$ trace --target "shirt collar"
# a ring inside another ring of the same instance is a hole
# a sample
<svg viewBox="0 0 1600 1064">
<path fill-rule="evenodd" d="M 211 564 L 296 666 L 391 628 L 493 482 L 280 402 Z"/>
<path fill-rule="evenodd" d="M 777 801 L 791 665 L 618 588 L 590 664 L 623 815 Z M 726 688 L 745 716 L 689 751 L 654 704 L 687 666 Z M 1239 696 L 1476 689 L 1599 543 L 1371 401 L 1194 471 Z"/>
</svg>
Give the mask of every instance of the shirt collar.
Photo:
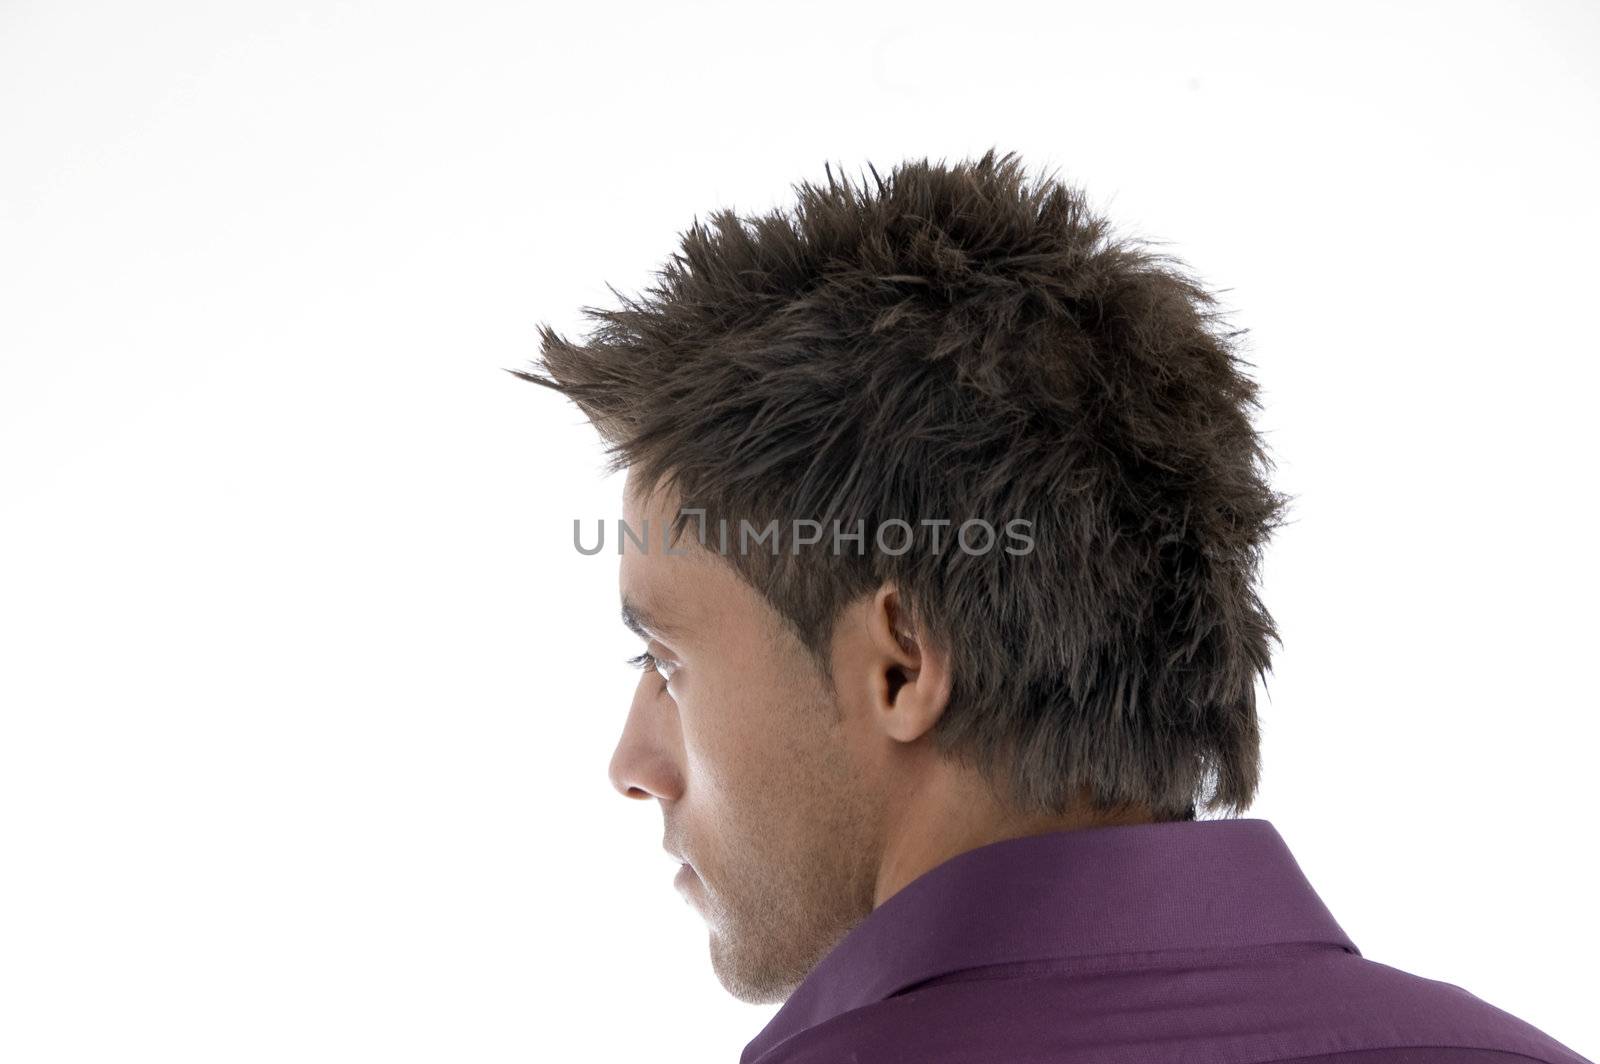
<svg viewBox="0 0 1600 1064">
<path fill-rule="evenodd" d="M 977 966 L 1100 955 L 1293 943 L 1323 943 L 1360 955 L 1312 888 L 1274 826 L 1264 819 L 1238 818 L 1077 829 L 1002 840 L 961 853 L 926 872 L 886 900 L 847 933 L 815 967 L 742 1054 L 742 1064 L 749 1063 L 789 1036 L 930 978 Z"/>
</svg>

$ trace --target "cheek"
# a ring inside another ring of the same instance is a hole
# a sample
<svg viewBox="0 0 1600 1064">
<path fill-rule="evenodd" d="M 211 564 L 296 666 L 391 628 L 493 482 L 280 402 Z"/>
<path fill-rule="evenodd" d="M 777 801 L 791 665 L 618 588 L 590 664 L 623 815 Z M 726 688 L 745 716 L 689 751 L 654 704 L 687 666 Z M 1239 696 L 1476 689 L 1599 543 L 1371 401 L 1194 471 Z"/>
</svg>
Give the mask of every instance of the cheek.
<svg viewBox="0 0 1600 1064">
<path fill-rule="evenodd" d="M 713 802 L 726 795 L 741 795 L 748 787 L 747 779 L 762 772 L 766 754 L 764 743 L 766 739 L 759 712 L 745 700 L 721 695 L 708 683 L 699 683 L 695 690 L 682 692 L 678 706 L 691 791 L 698 787 L 700 802 Z"/>
<path fill-rule="evenodd" d="M 786 692 L 737 682 L 718 688 L 709 677 L 698 677 L 692 691 L 686 683 L 678 706 L 689 778 L 686 796 L 717 817 L 738 819 L 778 804 L 795 804 L 805 801 L 795 786 L 814 776 L 817 760 L 824 752 L 818 749 L 819 736 L 796 724 L 794 703 Z"/>
</svg>

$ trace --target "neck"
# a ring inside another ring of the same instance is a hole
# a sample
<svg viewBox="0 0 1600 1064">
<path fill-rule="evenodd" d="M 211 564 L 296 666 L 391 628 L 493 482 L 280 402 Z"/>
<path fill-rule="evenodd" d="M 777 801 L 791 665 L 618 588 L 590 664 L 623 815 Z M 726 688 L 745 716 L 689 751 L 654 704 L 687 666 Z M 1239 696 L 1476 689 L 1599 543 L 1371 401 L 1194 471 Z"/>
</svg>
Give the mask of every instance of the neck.
<svg viewBox="0 0 1600 1064">
<path fill-rule="evenodd" d="M 887 832 L 875 887 L 874 909 L 921 875 L 960 854 L 990 843 L 1037 834 L 1093 827 L 1148 823 L 1153 819 L 1145 809 L 1109 813 L 1090 810 L 1082 799 L 1063 814 L 1021 813 L 1002 802 L 983 779 L 970 770 L 947 762 L 929 766 L 914 782 L 897 791 L 886 819 Z"/>
</svg>

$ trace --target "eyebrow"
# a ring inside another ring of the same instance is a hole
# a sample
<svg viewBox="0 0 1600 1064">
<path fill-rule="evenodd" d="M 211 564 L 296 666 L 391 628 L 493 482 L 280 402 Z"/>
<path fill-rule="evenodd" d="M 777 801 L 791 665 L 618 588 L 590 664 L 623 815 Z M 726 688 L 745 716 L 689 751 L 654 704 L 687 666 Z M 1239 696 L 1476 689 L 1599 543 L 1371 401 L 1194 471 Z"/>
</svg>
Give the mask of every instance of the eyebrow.
<svg viewBox="0 0 1600 1064">
<path fill-rule="evenodd" d="M 639 638 L 647 641 L 656 636 L 669 636 L 675 634 L 676 630 L 673 626 L 665 623 L 638 604 L 624 597 L 621 612 L 622 623 Z"/>
</svg>

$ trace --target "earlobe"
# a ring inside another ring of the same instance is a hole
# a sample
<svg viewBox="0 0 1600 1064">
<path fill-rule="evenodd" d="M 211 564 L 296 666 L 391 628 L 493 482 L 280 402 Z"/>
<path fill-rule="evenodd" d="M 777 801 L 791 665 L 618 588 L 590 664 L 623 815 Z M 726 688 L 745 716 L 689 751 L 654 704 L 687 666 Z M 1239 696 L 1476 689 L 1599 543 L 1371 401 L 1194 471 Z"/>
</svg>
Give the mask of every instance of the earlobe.
<svg viewBox="0 0 1600 1064">
<path fill-rule="evenodd" d="M 920 667 L 908 673 L 900 710 L 903 715 L 907 741 L 917 738 L 932 730 L 947 709 L 950 692 L 949 672 L 942 655 L 924 642 L 916 651 Z"/>
</svg>

